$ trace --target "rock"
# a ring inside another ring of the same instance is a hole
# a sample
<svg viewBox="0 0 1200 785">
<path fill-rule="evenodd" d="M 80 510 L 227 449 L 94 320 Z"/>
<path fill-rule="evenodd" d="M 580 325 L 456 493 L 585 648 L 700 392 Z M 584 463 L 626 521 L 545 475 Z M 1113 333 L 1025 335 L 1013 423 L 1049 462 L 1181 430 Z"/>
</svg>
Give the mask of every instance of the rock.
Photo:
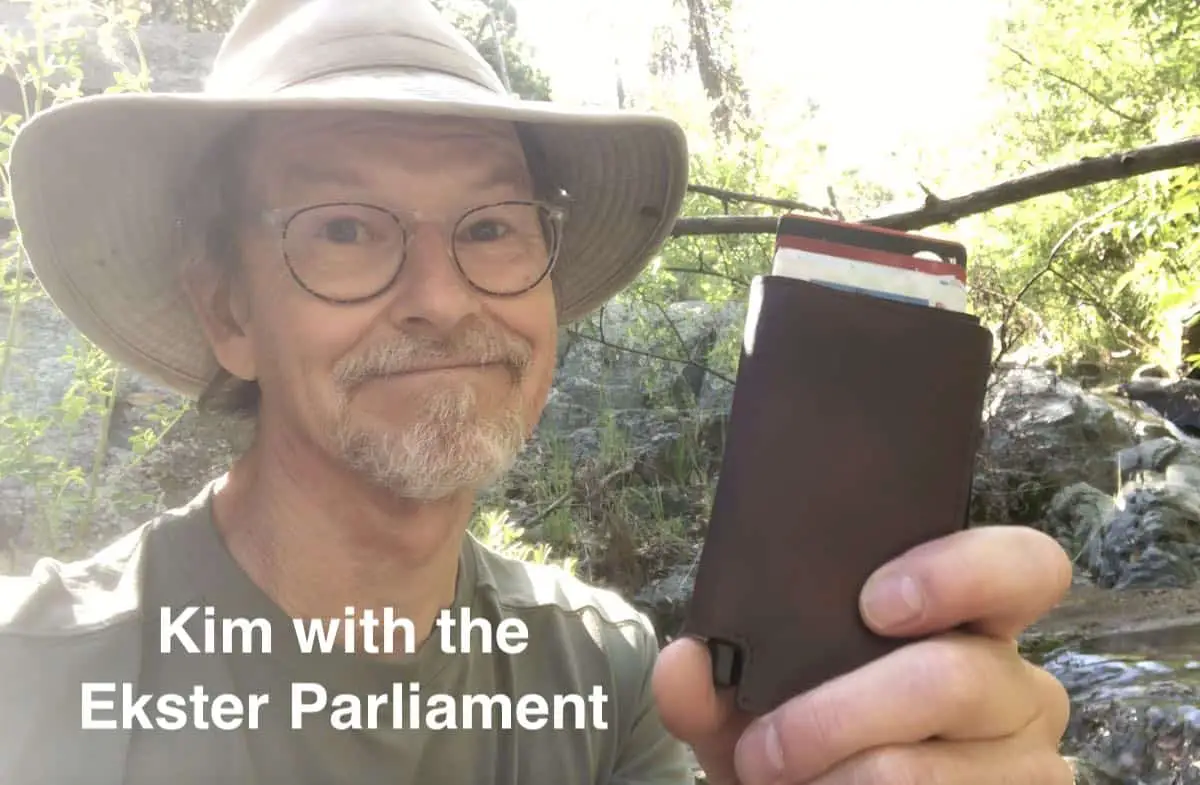
<svg viewBox="0 0 1200 785">
<path fill-rule="evenodd" d="M 693 591 L 696 563 L 679 565 L 667 576 L 651 583 L 634 597 L 633 603 L 649 616 L 656 629 L 661 643 L 665 644 L 676 637 L 682 628 L 686 617 L 687 606 Z"/>
<path fill-rule="evenodd" d="M 200 90 L 220 47 L 222 36 L 213 32 L 191 31 L 180 25 L 155 22 L 139 27 L 139 40 L 148 63 L 151 76 L 150 88 L 156 92 L 188 92 Z"/>
<path fill-rule="evenodd" d="M 1105 588 L 1176 588 L 1190 586 L 1200 575 L 1200 450 L 1190 443 L 1158 438 L 1121 451 L 1116 458 L 1124 483 L 1119 494 L 1109 494 L 1086 483 L 1076 483 L 1058 492 L 1049 504 L 1043 528 L 1057 538 L 1071 554 L 1083 557 L 1078 561 L 1088 578 Z"/>
<path fill-rule="evenodd" d="M 1160 364 L 1155 364 L 1151 363 L 1140 366 L 1133 372 L 1131 378 L 1136 379 L 1152 378 L 1159 379 L 1165 379 L 1170 378 L 1170 372 Z"/>
<path fill-rule="evenodd" d="M 1122 481 L 1128 480 L 1132 474 L 1143 472 L 1164 472 L 1171 461 L 1175 459 L 1183 448 L 1182 444 L 1174 438 L 1164 437 L 1144 442 L 1119 452 L 1117 458 L 1118 470 Z"/>
<path fill-rule="evenodd" d="M 989 412 L 988 431 L 975 479 L 974 519 L 992 522 L 1021 522 L 1037 526 L 1056 538 L 1078 562 L 1082 576 L 1104 588 L 1186 587 L 1200 578 L 1200 443 L 1161 419 L 1157 428 L 1152 416 L 1124 407 L 1098 393 L 1086 392 L 1049 374 L 1028 369 L 1010 373 L 1001 379 Z"/>
<path fill-rule="evenodd" d="M 1085 483 L 1075 483 L 1056 494 L 1049 504 L 1043 531 L 1053 536 L 1072 554 L 1086 548 L 1095 539 L 1102 536 L 1115 512 L 1115 503 L 1113 497 Z"/>
<path fill-rule="evenodd" d="M 124 24 L 112 23 L 85 0 L 63 4 L 47 14 L 41 28 L 49 64 L 43 73 L 43 92 L 39 99 L 31 85 L 23 85 L 11 76 L 35 64 L 37 28 L 30 20 L 30 3 L 0 0 L 0 26 L 13 43 L 12 51 L 5 54 L 15 61 L 0 74 L 0 114 L 25 117 L 33 110 L 54 105 L 57 91 L 64 90 L 69 97 L 98 95 L 124 82 L 131 88 L 167 92 L 195 91 L 200 90 L 223 39 L 218 33 L 189 30 L 180 25 L 152 22 L 133 30 Z M 9 237 L 13 222 L 0 216 L 0 236 Z M 141 56 L 146 60 L 148 84 L 138 83 L 142 75 Z M 19 269 L 28 269 L 23 260 Z"/>
<path fill-rule="evenodd" d="M 1123 504 L 1089 541 L 1086 553 L 1086 567 L 1098 586 L 1118 589 L 1138 587 L 1172 588 L 1190 586 L 1200 575 L 1200 490 L 1196 487 L 1163 482 L 1131 487 L 1124 495 Z"/>
<path fill-rule="evenodd" d="M 1141 785 L 1200 785 L 1200 767 L 1193 765 L 1200 756 L 1200 663 L 1185 659 L 1168 661 L 1120 658 L 1112 655 L 1062 651 L 1041 663 L 1067 688 L 1071 703 L 1071 714 L 1062 752 L 1080 758 L 1085 774 L 1100 782 L 1135 782 Z"/>
<path fill-rule="evenodd" d="M 1131 400 L 1143 402 L 1189 435 L 1200 436 L 1200 380 L 1188 378 L 1176 380 L 1146 378 L 1129 381 L 1119 387 L 1119 392 Z"/>
<path fill-rule="evenodd" d="M 977 459 L 971 520 L 992 523 L 1039 523 L 1056 492 L 1081 482 L 1111 494 L 1118 489 L 1118 474 L 1113 454 L 1139 443 L 1138 427 L 1145 418 L 1115 409 L 1108 401 L 1044 369 L 1027 368 L 1006 370 L 994 380 L 986 414 L 985 433 Z"/>
<path fill-rule="evenodd" d="M 1089 389 L 1101 383 L 1111 371 L 1102 364 L 1094 361 L 1079 361 L 1064 370 L 1064 374 L 1081 385 L 1084 389 Z"/>
<path fill-rule="evenodd" d="M 1166 484 L 1178 487 L 1184 487 L 1192 489 L 1200 489 L 1200 466 L 1182 462 L 1165 467 L 1164 473 Z M 1187 454 L 1193 456 L 1198 454 L 1190 450 Z"/>
<path fill-rule="evenodd" d="M 1106 773 L 1093 763 L 1085 759 L 1081 759 L 1075 756 L 1064 756 L 1072 766 L 1075 785 L 1124 785 L 1121 780 Z"/>
<path fill-rule="evenodd" d="M 677 302 L 663 307 L 618 300 L 562 338 L 554 393 L 544 413 L 549 426 L 566 432 L 593 424 L 597 410 L 639 410 L 668 407 L 718 412 L 727 410 L 732 398 L 732 384 L 710 372 L 714 370 L 730 379 L 745 312 L 745 304 L 733 303 L 720 307 L 704 302 Z M 623 351 L 620 347 L 631 347 L 635 352 Z"/>
</svg>

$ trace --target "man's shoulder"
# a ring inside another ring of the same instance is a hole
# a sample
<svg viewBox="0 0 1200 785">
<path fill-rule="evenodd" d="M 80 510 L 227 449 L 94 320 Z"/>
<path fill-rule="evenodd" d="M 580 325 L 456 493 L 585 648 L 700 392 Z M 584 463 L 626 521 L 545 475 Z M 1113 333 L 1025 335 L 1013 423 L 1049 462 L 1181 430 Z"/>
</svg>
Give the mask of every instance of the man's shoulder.
<svg viewBox="0 0 1200 785">
<path fill-rule="evenodd" d="M 503 610 L 520 617 L 529 625 L 563 623 L 582 626 L 598 646 L 606 650 L 615 645 L 647 654 L 646 649 L 657 650 L 657 638 L 650 620 L 616 591 L 590 584 L 557 565 L 529 562 L 503 555 L 475 541 L 477 560 L 477 583 L 480 590 L 490 592 L 492 598 Z"/>
<path fill-rule="evenodd" d="M 142 649 L 142 577 L 148 541 L 161 523 L 180 516 L 168 512 L 147 521 L 90 556 L 78 559 L 42 558 L 26 576 L 0 576 L 0 673 L 37 674 L 37 678 L 0 678 L 0 715 L 20 716 L 22 721 L 0 739 L 0 778 L 7 782 L 78 781 L 82 775 L 72 762 L 53 757 L 63 743 L 80 752 L 88 763 L 88 774 L 98 782 L 113 782 L 120 771 L 126 748 L 121 736 L 81 731 L 79 719 L 82 708 L 81 682 L 107 685 L 136 682 Z"/>
<path fill-rule="evenodd" d="M 212 487 L 211 483 L 188 502 L 151 517 L 107 546 L 86 557 L 70 560 L 47 557 L 39 560 L 28 575 L 0 576 L 0 644 L 21 640 L 47 640 L 83 636 L 137 622 L 142 613 L 144 565 L 151 536 L 158 530 L 176 525 L 185 525 L 203 520 L 198 514 L 206 506 Z"/>
<path fill-rule="evenodd" d="M 110 544 L 86 557 L 68 560 L 49 557 L 41 558 L 27 575 L 0 576 L 0 644 L 17 640 L 46 640 L 88 635 L 136 621 L 142 612 L 143 566 L 148 539 L 154 530 L 168 523 L 189 517 L 195 507 L 194 503 L 158 514 L 118 538 Z"/>
<path fill-rule="evenodd" d="M 101 550 L 81 559 L 66 561 L 49 557 L 41 558 L 27 575 L 0 576 L 0 642 L 7 638 L 57 638 L 88 633 L 108 628 L 139 612 L 138 569 L 144 538 L 153 522 L 146 522 Z"/>
</svg>

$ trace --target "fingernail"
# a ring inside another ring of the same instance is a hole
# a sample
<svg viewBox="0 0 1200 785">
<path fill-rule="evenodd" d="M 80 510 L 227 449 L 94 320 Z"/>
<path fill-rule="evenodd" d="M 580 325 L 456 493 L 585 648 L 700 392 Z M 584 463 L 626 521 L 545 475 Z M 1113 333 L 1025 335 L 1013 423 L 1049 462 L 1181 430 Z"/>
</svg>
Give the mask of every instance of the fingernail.
<svg viewBox="0 0 1200 785">
<path fill-rule="evenodd" d="M 863 607 L 864 615 L 873 626 L 882 629 L 891 628 L 914 620 L 921 614 L 924 604 L 922 593 L 916 581 L 907 575 L 887 574 L 878 577 L 871 577 L 864 590 Z"/>
<path fill-rule="evenodd" d="M 735 752 L 736 767 L 740 780 L 747 785 L 771 785 L 778 781 L 783 771 L 783 753 L 780 738 L 773 722 L 764 718 L 751 725 L 744 734 Z"/>
</svg>

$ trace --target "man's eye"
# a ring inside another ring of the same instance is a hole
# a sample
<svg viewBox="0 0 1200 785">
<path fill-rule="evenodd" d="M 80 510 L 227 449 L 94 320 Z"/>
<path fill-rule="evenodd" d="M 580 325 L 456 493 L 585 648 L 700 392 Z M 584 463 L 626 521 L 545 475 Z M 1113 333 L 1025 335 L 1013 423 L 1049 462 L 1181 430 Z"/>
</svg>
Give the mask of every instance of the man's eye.
<svg viewBox="0 0 1200 785">
<path fill-rule="evenodd" d="M 504 238 L 510 231 L 506 225 L 496 220 L 480 220 L 467 227 L 464 233 L 466 239 L 473 242 L 489 242 Z"/>
<path fill-rule="evenodd" d="M 367 227 L 360 222 L 350 218 L 330 220 L 322 228 L 320 233 L 323 238 L 335 243 L 342 244 L 365 240 L 369 234 Z"/>
</svg>

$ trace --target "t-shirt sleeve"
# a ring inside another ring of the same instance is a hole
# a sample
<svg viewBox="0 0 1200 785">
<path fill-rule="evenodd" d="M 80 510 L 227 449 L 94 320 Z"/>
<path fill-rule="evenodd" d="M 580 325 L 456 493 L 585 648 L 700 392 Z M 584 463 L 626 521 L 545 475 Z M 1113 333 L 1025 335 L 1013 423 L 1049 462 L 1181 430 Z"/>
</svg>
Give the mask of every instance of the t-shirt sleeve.
<svg viewBox="0 0 1200 785">
<path fill-rule="evenodd" d="M 639 658 L 629 660 L 638 663 L 639 673 L 626 675 L 639 683 L 630 730 L 618 752 L 615 770 L 607 785 L 694 785 L 695 780 L 690 757 L 684 744 L 667 732 L 660 719 L 651 686 L 652 673 L 658 656 L 658 642 L 648 621 L 639 628 L 638 647 Z"/>
</svg>

